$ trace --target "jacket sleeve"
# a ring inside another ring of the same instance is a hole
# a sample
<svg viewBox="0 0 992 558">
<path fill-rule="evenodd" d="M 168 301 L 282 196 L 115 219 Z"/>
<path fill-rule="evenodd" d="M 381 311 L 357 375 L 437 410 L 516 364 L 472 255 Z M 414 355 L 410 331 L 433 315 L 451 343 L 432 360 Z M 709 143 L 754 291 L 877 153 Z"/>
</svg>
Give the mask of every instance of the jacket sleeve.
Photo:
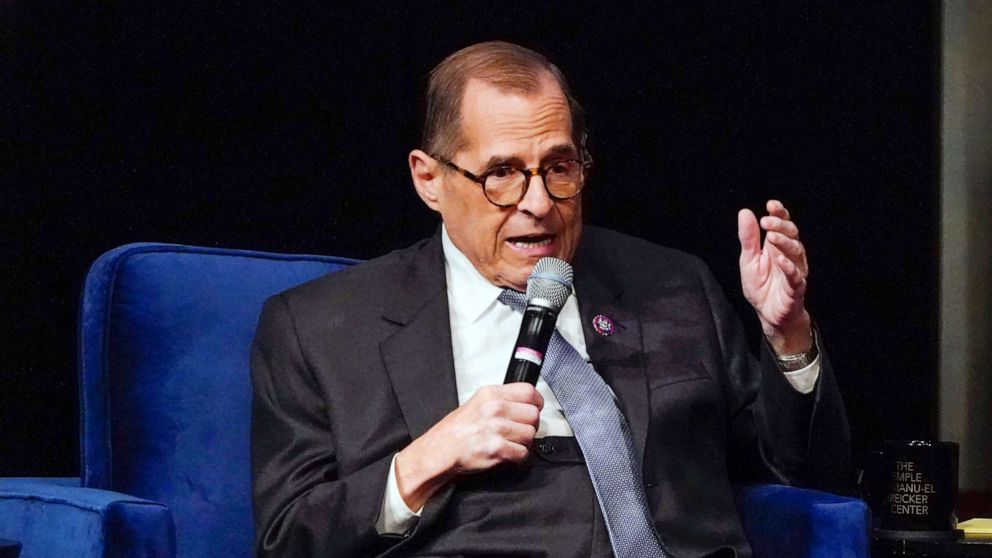
<svg viewBox="0 0 992 558">
<path fill-rule="evenodd" d="M 752 357 L 742 324 L 709 270 L 700 262 L 700 271 L 710 304 L 714 326 L 719 340 L 723 367 L 727 372 L 726 388 L 733 421 L 733 453 L 738 462 L 744 461 L 741 480 L 762 481 L 771 480 L 800 487 L 820 489 L 845 494 L 851 491 L 849 428 L 844 407 L 824 344 L 822 333 L 817 335 L 821 358 L 821 371 L 814 390 L 808 394 L 803 394 L 794 389 L 777 366 L 774 355 L 766 342 L 762 341 L 759 360 Z"/>
<path fill-rule="evenodd" d="M 256 555 L 260 558 L 280 556 L 307 557 L 370 556 L 382 553 L 402 539 L 395 536 L 380 536 L 375 527 L 393 454 L 389 453 L 343 477 L 337 463 L 334 432 L 317 382 L 302 353 L 291 311 L 280 295 L 265 302 L 251 352 L 252 406 L 251 452 L 252 489 Z"/>
</svg>

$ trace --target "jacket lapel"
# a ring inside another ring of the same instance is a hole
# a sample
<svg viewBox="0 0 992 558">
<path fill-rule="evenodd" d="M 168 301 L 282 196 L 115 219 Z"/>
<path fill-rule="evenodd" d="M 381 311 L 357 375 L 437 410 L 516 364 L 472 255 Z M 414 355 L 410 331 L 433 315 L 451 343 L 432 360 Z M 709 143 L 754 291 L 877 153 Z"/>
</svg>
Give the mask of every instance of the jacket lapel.
<svg viewBox="0 0 992 558">
<path fill-rule="evenodd" d="M 390 275 L 398 278 L 394 287 L 394 296 L 383 312 L 384 319 L 401 327 L 395 333 L 380 342 L 379 347 L 382 359 L 412 439 L 418 437 L 458 406 L 452 351 L 443 252 L 439 235 L 435 235 L 406 260 L 398 262 L 399 271 Z"/>
<path fill-rule="evenodd" d="M 640 318 L 633 310 L 625 308 L 621 302 L 623 291 L 622 287 L 614 282 L 603 267 L 581 260 L 576 263 L 576 291 L 587 349 L 593 366 L 615 393 L 630 427 L 635 452 L 642 460 L 650 413 L 647 380 L 643 362 L 643 347 Z M 593 318 L 598 315 L 606 316 L 615 323 L 615 332 L 608 336 L 598 333 L 593 326 Z"/>
<path fill-rule="evenodd" d="M 452 351 L 443 252 L 438 234 L 426 242 L 422 248 L 397 264 L 395 294 L 383 313 L 383 318 L 401 327 L 379 344 L 380 353 L 411 437 L 416 439 L 458 406 Z M 610 277 L 606 269 L 594 262 L 579 259 L 576 263 L 576 289 L 587 350 L 594 367 L 615 393 L 630 427 L 635 450 L 639 456 L 643 456 L 650 411 L 639 315 L 622 304 L 623 289 Z M 610 336 L 599 335 L 592 327 L 593 317 L 602 314 L 616 323 L 616 332 Z"/>
</svg>

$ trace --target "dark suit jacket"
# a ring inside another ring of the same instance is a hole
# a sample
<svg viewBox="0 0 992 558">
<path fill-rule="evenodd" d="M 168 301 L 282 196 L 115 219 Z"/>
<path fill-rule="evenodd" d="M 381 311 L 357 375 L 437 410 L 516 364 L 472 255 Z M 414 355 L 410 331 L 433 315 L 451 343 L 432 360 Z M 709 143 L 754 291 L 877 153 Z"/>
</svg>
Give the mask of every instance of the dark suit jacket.
<svg viewBox="0 0 992 558">
<path fill-rule="evenodd" d="M 544 498 L 560 502 L 579 481 L 576 477 L 543 477 L 529 472 L 493 473 L 492 478 L 472 479 L 475 501 L 492 503 L 464 528 L 451 517 L 467 522 L 459 487 L 451 486 L 431 498 L 415 531 L 407 538 L 379 536 L 375 529 L 392 456 L 457 406 L 442 247 L 438 235 L 411 247 L 308 283 L 269 299 L 262 313 L 252 355 L 253 406 L 252 465 L 256 538 L 260 556 L 354 556 L 424 554 L 485 549 L 503 555 L 595 553 L 602 551 L 601 525 L 588 525 L 593 543 L 581 552 L 550 539 L 533 541 L 512 516 L 545 506 L 532 498 L 546 484 L 565 491 Z M 798 394 L 776 368 L 766 347 L 759 363 L 749 353 L 741 325 L 708 270 L 697 258 L 610 231 L 586 227 L 574 264 L 580 311 L 591 361 L 616 394 L 643 459 L 643 475 L 653 516 L 665 547 L 676 556 L 698 556 L 726 547 L 743 556 L 750 554 L 735 507 L 732 483 L 747 480 L 769 480 L 836 490 L 848 479 L 848 427 L 829 362 L 825 358 L 815 392 Z M 609 315 L 619 326 L 616 334 L 605 338 L 588 329 L 595 314 Z M 499 499 L 495 494 L 507 484 L 530 487 Z M 471 542 L 490 535 L 505 548 Z M 553 522 L 540 515 L 542 532 L 553 533 Z M 564 530 L 560 543 L 570 543 L 576 532 Z"/>
</svg>

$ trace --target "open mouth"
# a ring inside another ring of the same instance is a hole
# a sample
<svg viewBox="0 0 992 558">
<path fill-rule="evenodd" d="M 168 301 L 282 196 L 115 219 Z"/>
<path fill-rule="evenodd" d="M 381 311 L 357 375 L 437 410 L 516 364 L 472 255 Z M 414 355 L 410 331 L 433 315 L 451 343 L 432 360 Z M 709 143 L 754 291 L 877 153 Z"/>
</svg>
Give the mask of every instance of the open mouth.
<svg viewBox="0 0 992 558">
<path fill-rule="evenodd" d="M 507 238 L 507 241 L 518 248 L 529 249 L 539 248 L 548 246 L 554 241 L 554 235 L 540 234 L 538 235 L 527 235 Z"/>
</svg>

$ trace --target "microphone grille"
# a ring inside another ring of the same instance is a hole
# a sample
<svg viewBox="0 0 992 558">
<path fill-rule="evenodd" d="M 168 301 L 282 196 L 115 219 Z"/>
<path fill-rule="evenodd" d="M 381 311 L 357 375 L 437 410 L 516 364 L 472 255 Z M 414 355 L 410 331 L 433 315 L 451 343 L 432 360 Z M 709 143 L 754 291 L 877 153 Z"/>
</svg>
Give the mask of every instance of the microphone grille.
<svg viewBox="0 0 992 558">
<path fill-rule="evenodd" d="M 551 257 L 546 257 L 538 261 L 528 279 L 527 296 L 528 301 L 537 298 L 548 301 L 556 312 L 561 310 L 572 291 L 573 270 L 570 264 L 562 260 Z"/>
</svg>

